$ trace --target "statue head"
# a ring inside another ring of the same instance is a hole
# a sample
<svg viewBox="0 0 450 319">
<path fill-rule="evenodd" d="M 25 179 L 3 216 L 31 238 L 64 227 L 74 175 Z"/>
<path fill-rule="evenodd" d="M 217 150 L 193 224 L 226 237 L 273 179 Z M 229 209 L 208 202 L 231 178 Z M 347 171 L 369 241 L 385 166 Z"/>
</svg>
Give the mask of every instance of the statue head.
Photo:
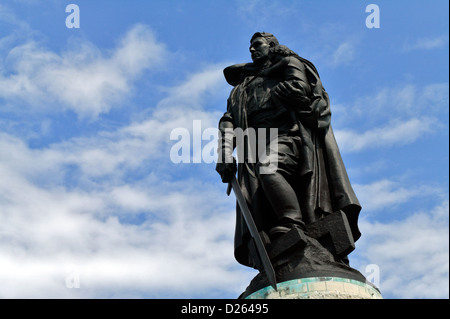
<svg viewBox="0 0 450 319">
<path fill-rule="evenodd" d="M 250 46 L 250 51 L 253 62 L 257 65 L 261 65 L 267 61 L 269 56 L 269 52 L 270 48 L 274 47 L 279 45 L 278 41 L 274 35 L 269 33 L 263 32 L 256 32 L 252 37 L 250 41 L 251 45 Z"/>
</svg>

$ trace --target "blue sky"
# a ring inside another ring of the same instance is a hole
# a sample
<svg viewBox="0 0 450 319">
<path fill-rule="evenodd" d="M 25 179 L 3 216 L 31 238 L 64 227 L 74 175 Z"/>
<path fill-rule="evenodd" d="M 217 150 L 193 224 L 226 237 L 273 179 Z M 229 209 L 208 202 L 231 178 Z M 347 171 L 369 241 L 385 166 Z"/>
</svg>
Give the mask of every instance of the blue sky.
<svg viewBox="0 0 450 319">
<path fill-rule="evenodd" d="M 332 125 L 352 183 L 363 207 L 360 217 L 362 236 L 350 258 L 351 264 L 378 285 L 385 298 L 448 298 L 449 262 L 449 190 L 448 1 L 432 1 L 261 1 L 117 1 L 1 0 L 0 11 L 0 298 L 236 298 L 246 287 L 256 271 L 241 266 L 233 259 L 234 198 L 225 196 L 225 188 L 205 155 L 199 163 L 175 163 L 169 154 L 178 140 L 170 138 L 172 132 L 184 131 L 205 150 L 214 142 L 207 133 L 215 130 L 231 88 L 221 75 L 224 67 L 234 63 L 249 62 L 249 40 L 254 31 L 272 32 L 286 45 L 315 64 L 331 99 Z M 80 28 L 67 28 L 65 7 L 72 2 L 80 7 Z M 380 28 L 366 28 L 366 5 L 377 4 L 380 10 Z M 202 142 L 195 129 L 206 134 Z"/>
</svg>

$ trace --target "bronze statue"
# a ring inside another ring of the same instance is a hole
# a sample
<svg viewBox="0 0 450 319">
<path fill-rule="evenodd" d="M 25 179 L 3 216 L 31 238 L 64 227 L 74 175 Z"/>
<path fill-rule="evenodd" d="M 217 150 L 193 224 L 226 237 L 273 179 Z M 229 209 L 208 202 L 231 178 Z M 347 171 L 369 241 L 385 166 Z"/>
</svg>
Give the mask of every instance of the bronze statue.
<svg viewBox="0 0 450 319">
<path fill-rule="evenodd" d="M 357 223 L 361 207 L 349 181 L 331 126 L 330 101 L 314 65 L 285 46 L 280 45 L 275 36 L 269 33 L 259 32 L 253 35 L 250 42 L 251 63 L 236 64 L 225 68 L 224 73 L 227 82 L 234 87 L 229 96 L 227 110 L 219 122 L 220 140 L 218 153 L 219 157 L 216 168 L 225 184 L 230 182 L 237 171 L 239 185 L 261 237 L 265 244 L 278 281 L 299 277 L 325 275 L 339 275 L 364 281 L 364 277 L 349 266 L 347 255 L 354 249 L 354 242 L 361 236 Z M 242 217 L 241 207 L 237 205 L 237 217 L 235 235 L 235 257 L 239 263 L 261 270 L 260 276 L 253 281 L 251 290 L 268 283 L 261 261 L 261 255 L 256 249 L 247 224 Z M 258 137 L 254 139 L 244 139 L 244 143 L 237 143 L 235 136 L 227 139 L 231 131 L 238 128 L 244 130 L 252 128 Z M 267 143 L 264 164 L 259 156 L 253 161 L 249 161 L 248 150 L 262 145 L 249 145 Z M 277 165 L 272 173 L 261 173 L 261 169 L 267 164 L 267 160 Z M 244 150 L 237 166 L 232 154 L 235 147 Z M 261 135 L 276 127 L 277 135 L 268 139 L 269 133 Z M 276 147 L 268 147 L 275 141 Z"/>
</svg>

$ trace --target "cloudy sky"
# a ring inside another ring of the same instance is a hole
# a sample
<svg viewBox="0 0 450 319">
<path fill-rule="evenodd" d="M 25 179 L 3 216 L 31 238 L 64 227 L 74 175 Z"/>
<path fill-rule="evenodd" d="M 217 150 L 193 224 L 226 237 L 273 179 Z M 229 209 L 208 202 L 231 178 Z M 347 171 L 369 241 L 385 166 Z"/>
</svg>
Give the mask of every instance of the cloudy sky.
<svg viewBox="0 0 450 319">
<path fill-rule="evenodd" d="M 221 70 L 232 63 L 249 62 L 249 37 L 258 30 L 274 33 L 280 41 L 316 65 L 331 99 L 332 123 L 349 176 L 363 207 L 360 220 L 362 236 L 350 258 L 351 264 L 379 286 L 385 298 L 449 298 L 449 261 L 449 147 L 448 1 L 421 1 L 353 0 L 243 1 L 218 1 L 0 0 L 0 298 L 237 298 L 256 274 L 233 259 L 234 199 L 225 195 L 225 187 L 214 170 L 214 134 L 231 88 L 225 81 Z M 373 2 L 379 9 L 379 28 L 368 28 L 366 7 Z M 68 28 L 73 22 L 65 8 L 72 3 L 79 5 L 80 28 Z M 181 140 L 192 152 L 181 160 L 173 150 Z"/>
</svg>

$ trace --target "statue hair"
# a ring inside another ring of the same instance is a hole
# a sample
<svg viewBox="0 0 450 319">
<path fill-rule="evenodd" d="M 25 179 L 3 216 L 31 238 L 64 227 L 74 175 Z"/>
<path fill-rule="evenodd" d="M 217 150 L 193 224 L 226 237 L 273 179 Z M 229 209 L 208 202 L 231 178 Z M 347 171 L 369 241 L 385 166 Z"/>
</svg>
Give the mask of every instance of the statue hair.
<svg viewBox="0 0 450 319">
<path fill-rule="evenodd" d="M 296 53 L 284 45 L 277 45 L 275 46 L 270 48 L 269 51 L 271 55 L 279 55 L 285 57 L 289 56 L 293 56 L 300 60 L 302 60 L 302 58 Z"/>
<path fill-rule="evenodd" d="M 277 39 L 273 34 L 264 32 L 256 32 L 252 37 L 250 41 L 251 43 L 255 38 L 260 37 L 262 37 L 266 39 L 266 40 L 269 44 L 273 44 L 270 46 L 275 46 L 279 45 L 279 43 Z"/>
</svg>

